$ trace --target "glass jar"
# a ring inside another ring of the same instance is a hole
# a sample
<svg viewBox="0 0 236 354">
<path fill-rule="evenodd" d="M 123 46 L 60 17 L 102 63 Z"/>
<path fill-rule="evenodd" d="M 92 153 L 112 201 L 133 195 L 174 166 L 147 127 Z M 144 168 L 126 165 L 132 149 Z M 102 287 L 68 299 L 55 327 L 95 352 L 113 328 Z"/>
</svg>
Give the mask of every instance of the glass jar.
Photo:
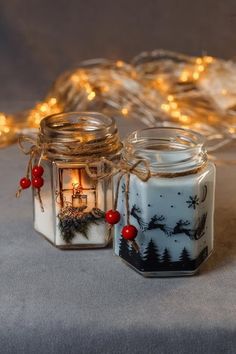
<svg viewBox="0 0 236 354">
<path fill-rule="evenodd" d="M 74 112 L 51 115 L 41 121 L 37 145 L 40 147 L 41 154 L 38 163 L 44 170 L 43 176 L 44 183 L 41 189 L 34 188 L 33 196 L 34 212 L 34 228 L 54 245 L 60 248 L 77 248 L 106 247 L 109 241 L 110 233 L 104 218 L 106 210 L 112 207 L 113 195 L 112 188 L 112 177 L 104 178 L 112 171 L 109 162 L 119 161 L 121 145 L 116 126 L 113 119 L 98 113 L 81 113 Z"/>
<path fill-rule="evenodd" d="M 122 211 L 120 222 L 115 226 L 114 247 L 115 254 L 122 258 L 126 263 L 141 274 L 148 277 L 193 275 L 197 272 L 201 264 L 206 260 L 213 250 L 213 226 L 215 179 L 215 168 L 213 163 L 208 161 L 206 151 L 204 147 L 204 138 L 199 134 L 189 130 L 174 128 L 149 128 L 132 133 L 125 141 L 122 162 L 126 167 L 126 173 L 122 176 L 118 189 L 117 210 Z M 129 223 L 134 226 L 138 231 L 136 239 L 132 241 L 122 237 L 122 229 L 127 223 L 127 213 L 129 213 Z M 144 180 L 142 176 L 150 174 L 150 178 Z"/>
</svg>

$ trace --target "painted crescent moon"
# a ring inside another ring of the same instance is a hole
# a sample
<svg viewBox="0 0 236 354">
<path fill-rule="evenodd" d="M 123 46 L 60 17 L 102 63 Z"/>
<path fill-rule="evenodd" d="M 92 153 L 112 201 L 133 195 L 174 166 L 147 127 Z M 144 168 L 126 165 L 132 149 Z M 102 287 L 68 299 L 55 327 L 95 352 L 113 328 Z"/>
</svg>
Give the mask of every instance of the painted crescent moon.
<svg viewBox="0 0 236 354">
<path fill-rule="evenodd" d="M 207 185 L 205 184 L 202 189 L 202 196 L 201 203 L 203 203 L 206 199 L 208 191 Z"/>
</svg>

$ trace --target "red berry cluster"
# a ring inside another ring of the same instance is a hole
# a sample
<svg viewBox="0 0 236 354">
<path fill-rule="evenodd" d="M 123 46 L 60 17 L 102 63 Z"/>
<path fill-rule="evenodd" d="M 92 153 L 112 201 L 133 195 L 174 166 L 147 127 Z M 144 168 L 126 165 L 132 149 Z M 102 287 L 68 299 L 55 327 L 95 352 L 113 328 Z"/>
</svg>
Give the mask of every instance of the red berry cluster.
<svg viewBox="0 0 236 354">
<path fill-rule="evenodd" d="M 32 180 L 31 180 L 27 177 L 23 177 L 20 181 L 20 185 L 22 189 L 26 189 L 30 187 L 32 182 L 32 186 L 35 188 L 41 188 L 44 184 L 44 180 L 42 177 L 44 171 L 43 167 L 39 165 L 40 166 L 34 166 L 32 169 Z"/>
<path fill-rule="evenodd" d="M 127 225 L 123 227 L 122 232 L 122 236 L 127 240 L 132 241 L 136 238 L 138 231 L 136 227 L 132 225 Z M 112 225 L 117 224 L 120 220 L 120 213 L 116 210 L 108 210 L 105 215 L 105 219 L 108 223 Z"/>
</svg>

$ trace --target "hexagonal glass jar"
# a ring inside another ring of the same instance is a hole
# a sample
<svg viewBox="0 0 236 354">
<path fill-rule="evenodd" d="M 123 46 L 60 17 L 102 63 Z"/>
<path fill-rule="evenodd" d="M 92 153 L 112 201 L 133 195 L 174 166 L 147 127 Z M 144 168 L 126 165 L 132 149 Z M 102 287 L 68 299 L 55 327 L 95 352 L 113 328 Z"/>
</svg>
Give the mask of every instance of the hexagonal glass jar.
<svg viewBox="0 0 236 354">
<path fill-rule="evenodd" d="M 38 139 L 43 152 L 40 164 L 44 169 L 44 184 L 39 193 L 34 189 L 33 197 L 34 215 L 34 228 L 56 247 L 65 249 L 72 248 L 105 248 L 110 240 L 110 231 L 105 221 L 105 211 L 112 208 L 113 194 L 113 178 L 100 178 L 109 172 L 108 161 L 115 162 L 119 160 L 121 145 L 116 125 L 113 119 L 98 113 L 71 112 L 52 115 L 45 118 L 41 121 Z"/>
<path fill-rule="evenodd" d="M 192 131 L 178 128 L 150 128 L 132 133 L 124 142 L 123 160 L 128 166 L 132 166 L 137 160 L 141 159 L 148 162 L 152 178 L 145 182 L 140 179 L 137 174 L 131 173 L 128 192 L 130 223 L 138 228 L 138 235 L 135 241 L 137 248 L 133 242 L 127 241 L 121 236 L 121 231 L 127 220 L 125 193 L 127 180 L 125 174 L 121 180 L 118 197 L 118 209 L 121 213 L 121 221 L 115 226 L 114 247 L 115 254 L 120 257 L 130 266 L 143 275 L 151 277 L 192 275 L 196 273 L 201 265 L 213 251 L 213 226 L 215 179 L 215 167 L 213 163 L 208 161 L 204 145 L 204 137 Z M 145 166 L 140 163 L 139 168 L 141 173 Z"/>
</svg>

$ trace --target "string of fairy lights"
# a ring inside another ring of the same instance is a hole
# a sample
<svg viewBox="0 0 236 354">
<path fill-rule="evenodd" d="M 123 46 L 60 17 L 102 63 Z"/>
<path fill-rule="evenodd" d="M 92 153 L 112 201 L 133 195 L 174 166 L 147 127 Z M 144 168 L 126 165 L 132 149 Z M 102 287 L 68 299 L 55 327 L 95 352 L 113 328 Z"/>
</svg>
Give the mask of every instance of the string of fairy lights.
<svg viewBox="0 0 236 354">
<path fill-rule="evenodd" d="M 65 111 L 98 111 L 122 119 L 132 118 L 141 120 L 146 126 L 178 126 L 190 128 L 198 131 L 205 135 L 208 141 L 208 149 L 213 150 L 232 141 L 236 136 L 236 64 L 232 61 L 226 61 L 208 56 L 192 57 L 162 50 L 141 53 L 129 63 L 120 60 L 114 61 L 103 59 L 95 59 L 84 62 L 77 68 L 63 73 L 56 81 L 45 99 L 34 106 L 31 110 L 12 115 L 0 113 L 0 146 L 6 146 L 15 141 L 19 135 L 26 131 L 30 133 L 37 129 L 42 118 L 48 115 Z"/>
</svg>

